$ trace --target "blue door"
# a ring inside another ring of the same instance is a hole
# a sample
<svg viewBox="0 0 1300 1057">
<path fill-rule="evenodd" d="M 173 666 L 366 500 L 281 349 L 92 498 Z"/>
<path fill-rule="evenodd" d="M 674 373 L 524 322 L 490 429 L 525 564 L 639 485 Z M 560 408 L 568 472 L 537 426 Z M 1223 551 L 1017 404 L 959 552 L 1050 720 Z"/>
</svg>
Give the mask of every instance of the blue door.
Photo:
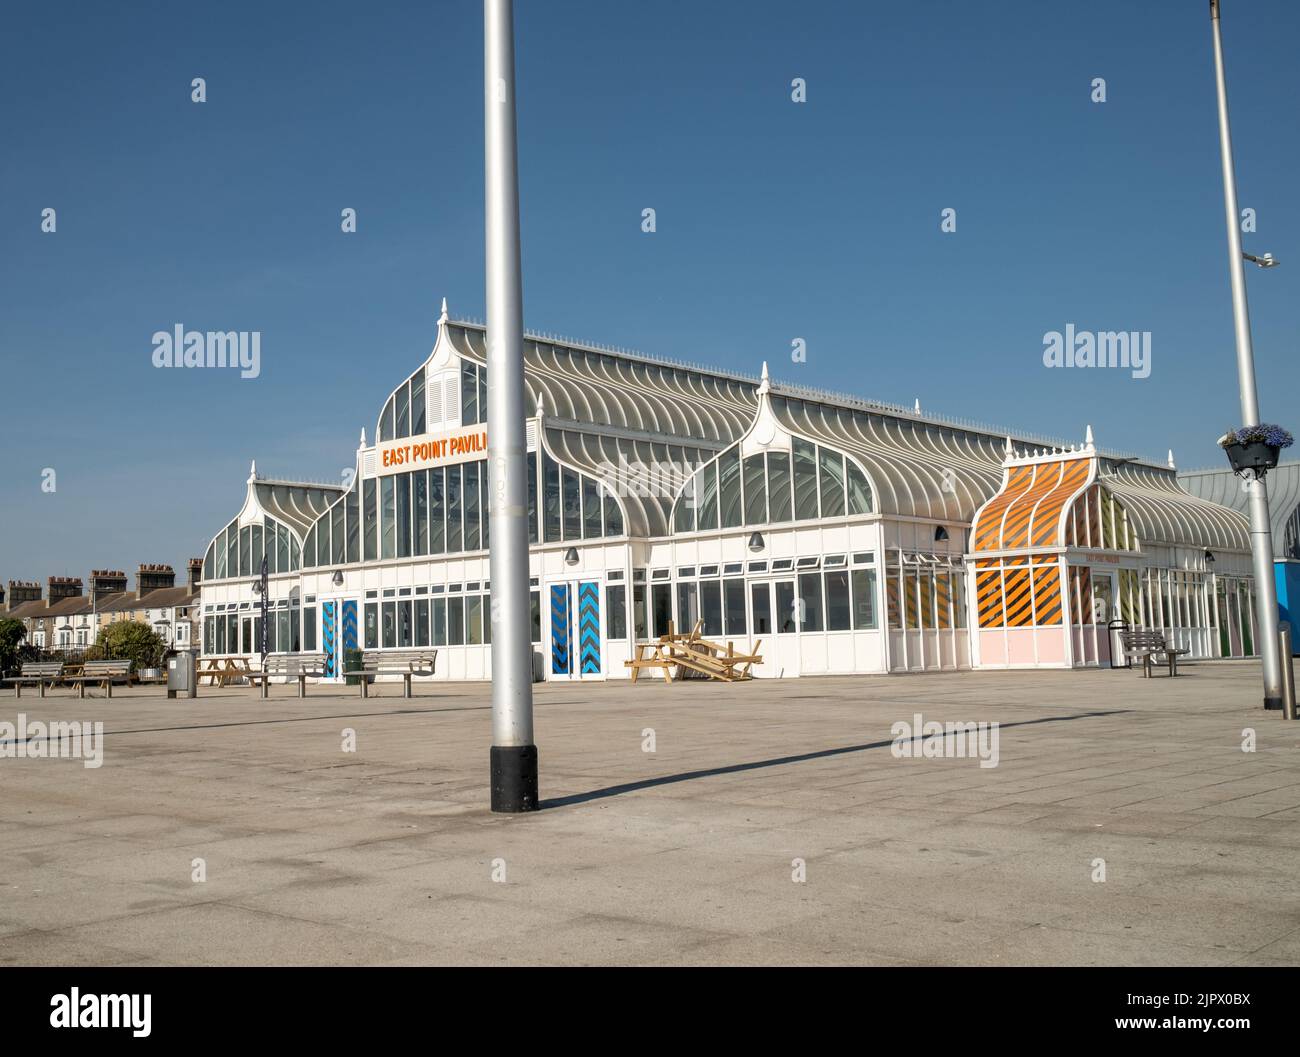
<svg viewBox="0 0 1300 1057">
<path fill-rule="evenodd" d="M 335 677 L 339 670 L 336 610 L 336 603 L 332 601 L 324 601 L 321 608 L 322 622 L 321 642 L 325 659 L 324 670 L 325 677 L 330 678 Z"/>
<path fill-rule="evenodd" d="M 551 679 L 603 678 L 600 599 L 602 585 L 596 581 L 571 581 L 549 585 L 550 669 Z"/>
</svg>

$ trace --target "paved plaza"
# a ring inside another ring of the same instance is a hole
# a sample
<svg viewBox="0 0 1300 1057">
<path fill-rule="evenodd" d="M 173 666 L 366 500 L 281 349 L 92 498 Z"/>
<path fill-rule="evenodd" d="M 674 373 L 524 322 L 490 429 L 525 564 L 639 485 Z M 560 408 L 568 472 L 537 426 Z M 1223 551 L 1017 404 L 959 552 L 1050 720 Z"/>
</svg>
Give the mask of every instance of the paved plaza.
<svg viewBox="0 0 1300 1057">
<path fill-rule="evenodd" d="M 199 700 L 168 701 L 160 689 L 134 689 L 80 702 L 70 691 L 3 699 L 0 721 L 102 720 L 106 731 L 101 768 L 72 759 L 0 758 L 0 964 L 1190 964 L 1300 964 L 1300 727 L 1257 707 L 1261 678 L 1254 662 L 1194 663 L 1174 680 L 1110 671 L 813 678 L 732 685 L 611 682 L 534 688 L 544 810 L 528 816 L 494 816 L 486 809 L 490 710 L 487 684 L 425 684 L 411 701 L 387 685 L 374 697 L 276 687 L 266 702 L 248 689 L 201 690 Z M 890 727 L 919 713 L 926 721 L 999 722 L 997 767 L 969 758 L 895 758 Z"/>
</svg>

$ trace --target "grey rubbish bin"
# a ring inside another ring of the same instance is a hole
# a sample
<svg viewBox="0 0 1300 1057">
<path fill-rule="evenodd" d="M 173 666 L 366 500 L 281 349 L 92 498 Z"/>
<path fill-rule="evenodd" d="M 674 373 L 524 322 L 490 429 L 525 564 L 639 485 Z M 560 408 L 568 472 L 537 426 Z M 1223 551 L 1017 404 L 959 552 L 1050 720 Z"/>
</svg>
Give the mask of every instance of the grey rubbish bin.
<svg viewBox="0 0 1300 1057">
<path fill-rule="evenodd" d="M 196 656 L 193 651 L 186 650 L 176 654 L 167 660 L 167 698 L 172 699 L 179 697 L 197 698 Z"/>
</svg>

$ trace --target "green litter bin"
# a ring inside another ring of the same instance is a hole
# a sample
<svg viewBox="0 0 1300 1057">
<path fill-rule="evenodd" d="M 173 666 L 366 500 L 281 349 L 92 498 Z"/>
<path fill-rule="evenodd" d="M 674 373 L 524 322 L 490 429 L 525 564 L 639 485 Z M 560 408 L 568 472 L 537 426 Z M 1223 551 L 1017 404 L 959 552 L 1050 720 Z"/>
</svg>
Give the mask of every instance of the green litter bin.
<svg viewBox="0 0 1300 1057">
<path fill-rule="evenodd" d="M 344 662 L 345 684 L 351 686 L 356 686 L 359 682 L 359 676 L 346 673 L 354 673 L 361 672 L 363 668 L 363 655 L 361 650 L 353 648 L 344 651 Z"/>
</svg>

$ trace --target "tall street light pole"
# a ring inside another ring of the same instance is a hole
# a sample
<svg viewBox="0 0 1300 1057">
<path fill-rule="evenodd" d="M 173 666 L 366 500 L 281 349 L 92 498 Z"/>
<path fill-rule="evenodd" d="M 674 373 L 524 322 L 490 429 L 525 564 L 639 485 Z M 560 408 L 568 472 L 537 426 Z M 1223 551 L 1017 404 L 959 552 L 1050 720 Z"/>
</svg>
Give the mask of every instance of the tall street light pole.
<svg viewBox="0 0 1300 1057">
<path fill-rule="evenodd" d="M 524 397 L 523 336 L 512 0 L 484 0 L 486 263 L 488 435 L 492 657 L 491 810 L 510 814 L 538 809 L 538 751 L 533 743 L 532 658 L 527 511 L 528 507 Z"/>
<path fill-rule="evenodd" d="M 1219 0 L 1210 0 L 1217 92 L 1218 111 L 1228 248 L 1242 419 L 1244 427 L 1260 424 L 1241 241 L 1221 35 Z M 1263 474 L 1248 482 L 1249 505 L 1257 619 L 1257 641 L 1263 665 L 1265 709 L 1282 709 L 1282 672 L 1279 642 L 1279 625 L 1267 490 Z"/>
</svg>

